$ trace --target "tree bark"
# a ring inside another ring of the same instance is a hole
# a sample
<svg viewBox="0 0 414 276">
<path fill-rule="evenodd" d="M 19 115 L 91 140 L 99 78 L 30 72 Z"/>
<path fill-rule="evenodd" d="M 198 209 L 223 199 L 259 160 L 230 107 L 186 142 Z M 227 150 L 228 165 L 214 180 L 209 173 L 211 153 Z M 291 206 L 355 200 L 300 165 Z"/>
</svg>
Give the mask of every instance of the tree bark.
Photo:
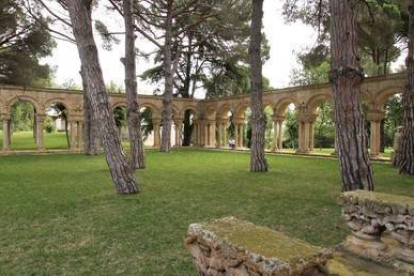
<svg viewBox="0 0 414 276">
<path fill-rule="evenodd" d="M 112 179 L 117 189 L 119 194 L 133 194 L 139 192 L 139 187 L 136 181 L 135 172 L 130 167 L 123 152 L 120 139 L 116 131 L 115 123 L 110 109 L 102 72 L 99 62 L 98 51 L 93 36 L 92 22 L 91 15 L 92 1 L 78 0 L 68 0 L 66 2 L 68 9 L 82 67 L 82 70 L 85 75 L 87 86 L 87 95 L 91 106 L 93 117 L 99 128 L 106 154 L 106 159 Z"/>
<path fill-rule="evenodd" d="M 92 116 L 92 111 L 90 102 L 88 98 L 87 85 L 86 77 L 81 70 L 80 75 L 81 73 L 84 95 L 83 93 L 84 105 L 83 104 L 84 112 L 84 151 L 86 155 L 97 155 L 99 152 L 100 143 L 99 136 L 99 131 L 97 126 Z M 69 135 L 67 134 L 68 143 L 71 148 L 70 142 Z M 66 130 L 67 132 L 68 123 L 66 120 Z"/>
<path fill-rule="evenodd" d="M 359 101 L 360 91 L 360 87 L 364 77 L 363 71 L 359 64 L 357 37 L 357 13 L 356 9 L 357 1 L 351 0 L 330 0 L 331 22 L 331 66 L 332 70 L 331 75 L 331 81 L 334 91 L 336 127 L 340 168 L 342 181 L 342 188 L 346 191 L 359 189 L 374 190 L 372 175 L 372 170 L 367 147 L 367 134 L 364 126 L 365 121 L 361 105 Z"/>
<path fill-rule="evenodd" d="M 171 50 L 172 40 L 172 34 L 173 0 L 167 0 L 167 12 L 165 24 L 165 42 L 163 50 L 164 54 L 164 58 L 163 63 L 164 63 L 165 83 L 165 89 L 163 97 L 163 107 L 164 107 L 162 119 L 162 135 L 161 152 L 169 153 L 171 148 L 171 136 L 172 114 L 173 83 L 172 54 Z"/>
<path fill-rule="evenodd" d="M 251 70 L 251 125 L 252 129 L 251 144 L 251 151 L 250 170 L 253 172 L 264 172 L 268 170 L 264 149 L 265 141 L 265 117 L 263 109 L 262 94 L 262 67 L 261 52 L 262 30 L 263 6 L 263 0 L 253 0 L 252 11 L 252 15 L 251 32 L 249 50 L 249 55 Z"/>
<path fill-rule="evenodd" d="M 138 95 L 137 92 L 136 69 L 135 34 L 134 36 L 133 0 L 124 0 L 123 2 L 125 29 L 125 59 L 122 60 L 125 68 L 125 81 L 127 104 L 128 133 L 131 150 L 131 165 L 137 169 L 141 169 L 145 168 L 144 148 L 142 139 L 140 113 L 139 105 L 137 99 Z"/>
<path fill-rule="evenodd" d="M 403 109 L 404 115 L 403 128 L 399 148 L 396 158 L 400 173 L 405 174 L 414 175 L 414 99 L 414 0 L 410 0 L 410 4 L 408 9 L 409 13 L 409 22 L 408 45 L 408 55 L 406 60 L 407 72 L 407 84 L 402 96 Z"/>
</svg>

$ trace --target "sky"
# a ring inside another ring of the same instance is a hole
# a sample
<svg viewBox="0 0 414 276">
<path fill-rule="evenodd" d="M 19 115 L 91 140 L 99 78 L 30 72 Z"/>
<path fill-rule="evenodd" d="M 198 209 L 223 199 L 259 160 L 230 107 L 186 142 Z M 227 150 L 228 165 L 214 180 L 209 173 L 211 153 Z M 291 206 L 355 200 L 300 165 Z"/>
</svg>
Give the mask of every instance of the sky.
<svg viewBox="0 0 414 276">
<path fill-rule="evenodd" d="M 264 0 L 264 32 L 268 39 L 271 48 L 270 53 L 270 58 L 264 65 L 262 74 L 270 80 L 270 85 L 275 88 L 279 88 L 288 87 L 292 70 L 299 67 L 297 60 L 296 54 L 315 45 L 316 44 L 317 34 L 311 27 L 305 25 L 300 22 L 290 23 L 285 22 L 282 13 L 282 8 L 284 0 Z M 77 51 L 76 46 L 67 42 L 61 41 L 57 41 L 57 47 L 53 51 L 53 55 L 43 60 L 55 68 L 55 77 L 57 85 L 73 80 L 77 85 L 81 86 L 81 80 L 79 74 L 80 63 Z M 121 43 L 113 47 L 112 51 L 107 51 L 100 48 L 99 53 L 105 81 L 108 85 L 111 81 L 123 87 L 124 73 L 124 68 L 119 59 L 123 56 L 124 48 L 121 38 Z M 109 16 L 103 8 L 94 13 L 94 18 L 105 18 L 105 23 L 109 18 L 112 31 L 123 31 L 123 19 L 112 14 Z M 152 94 L 156 85 L 141 81 L 138 77 L 138 90 L 140 94 Z M 138 36 L 136 46 L 145 52 L 150 52 L 155 49 L 145 38 Z M 149 60 L 139 59 L 137 66 L 137 74 L 139 75 L 147 69 L 152 68 L 152 64 Z M 95 35 L 98 45 L 101 43 L 98 35 Z"/>
<path fill-rule="evenodd" d="M 289 84 L 291 71 L 299 66 L 298 65 L 295 53 L 313 45 L 316 43 L 316 34 L 311 28 L 300 23 L 286 23 L 282 15 L 282 0 L 266 0 L 264 3 L 264 31 L 269 41 L 271 47 L 270 58 L 264 65 L 263 70 L 263 75 L 269 79 L 272 87 L 278 88 L 287 87 Z M 52 56 L 47 58 L 42 61 L 49 63 L 55 70 L 55 78 L 57 84 L 61 84 L 66 83 L 72 80 L 80 86 L 81 82 L 79 74 L 80 62 L 75 45 L 62 41 L 57 41 L 57 46 L 53 51 Z M 104 73 L 104 78 L 106 83 L 114 82 L 119 85 L 123 85 L 124 73 L 120 59 L 125 51 L 121 42 L 119 45 L 115 45 L 111 51 L 107 51 L 100 48 L 99 52 L 101 65 Z M 105 11 L 101 9 L 94 14 L 95 18 L 103 17 L 112 19 L 110 24 L 114 30 L 123 30 L 123 19 L 117 18 L 112 14 L 108 16 Z M 138 89 L 140 94 L 151 94 L 154 89 L 154 85 L 138 79 Z M 138 37 L 136 45 L 141 49 L 150 52 L 153 48 L 151 44 L 142 37 Z M 152 67 L 152 63 L 143 59 L 139 59 L 137 71 L 138 75 L 147 69 Z M 100 46 L 100 39 L 96 34 L 95 38 Z"/>
</svg>

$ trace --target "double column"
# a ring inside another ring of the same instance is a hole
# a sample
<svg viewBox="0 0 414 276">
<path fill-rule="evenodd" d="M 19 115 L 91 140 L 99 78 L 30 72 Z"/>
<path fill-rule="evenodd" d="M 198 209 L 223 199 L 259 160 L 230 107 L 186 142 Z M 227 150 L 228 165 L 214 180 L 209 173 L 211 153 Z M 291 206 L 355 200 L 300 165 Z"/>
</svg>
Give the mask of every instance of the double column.
<svg viewBox="0 0 414 276">
<path fill-rule="evenodd" d="M 274 116 L 273 119 L 273 136 L 272 151 L 275 152 L 282 150 L 283 146 L 282 144 L 283 130 L 283 122 L 285 118 L 286 117 L 278 116 Z"/>
<path fill-rule="evenodd" d="M 159 148 L 161 143 L 160 129 L 161 119 L 159 118 L 154 118 L 152 119 L 153 125 L 153 148 Z"/>
<path fill-rule="evenodd" d="M 314 115 L 300 112 L 298 115 L 298 148 L 297 153 L 308 153 L 314 150 L 314 123 L 316 119 L 317 115 Z"/>
<path fill-rule="evenodd" d="M 3 129 L 2 127 L 3 133 L 3 151 L 8 151 L 10 150 L 11 138 L 11 118 L 10 114 L 1 114 L 2 124 L 3 122 Z"/>
<path fill-rule="evenodd" d="M 370 155 L 373 157 L 377 157 L 380 155 L 381 147 L 381 123 L 384 118 L 384 112 L 380 110 L 370 110 L 367 115 L 367 119 L 370 123 Z"/>
<path fill-rule="evenodd" d="M 218 132 L 218 136 L 217 147 L 219 148 L 228 146 L 227 145 L 227 137 L 228 119 L 217 119 Z"/>
<path fill-rule="evenodd" d="M 183 124 L 183 120 L 182 118 L 180 119 L 176 119 L 174 120 L 175 132 L 175 143 L 174 147 L 181 147 L 182 145 L 182 134 Z"/>
<path fill-rule="evenodd" d="M 83 146 L 84 146 L 83 142 L 84 128 L 84 122 L 81 120 L 70 120 L 68 121 L 69 127 L 70 148 L 70 150 L 75 151 L 79 151 L 83 150 Z"/>
<path fill-rule="evenodd" d="M 235 129 L 235 134 L 236 148 L 243 148 L 244 140 L 244 118 L 239 118 L 234 121 Z"/>
<path fill-rule="evenodd" d="M 216 145 L 216 122 L 213 120 L 204 120 L 203 123 L 203 143 L 205 147 L 215 147 Z"/>
</svg>

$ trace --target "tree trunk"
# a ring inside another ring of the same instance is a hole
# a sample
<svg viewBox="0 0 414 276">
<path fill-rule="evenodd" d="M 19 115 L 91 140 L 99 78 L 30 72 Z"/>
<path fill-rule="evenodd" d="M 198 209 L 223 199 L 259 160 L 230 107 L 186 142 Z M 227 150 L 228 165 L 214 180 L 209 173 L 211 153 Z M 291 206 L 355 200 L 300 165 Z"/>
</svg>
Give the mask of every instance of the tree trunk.
<svg viewBox="0 0 414 276">
<path fill-rule="evenodd" d="M 265 143 L 265 117 L 263 109 L 262 96 L 262 67 L 261 52 L 262 30 L 263 6 L 263 0 L 253 0 L 252 13 L 251 33 L 249 49 L 249 57 L 251 69 L 251 126 L 252 130 L 251 141 L 251 151 L 250 170 L 253 172 L 264 172 L 268 170 L 264 149 Z"/>
<path fill-rule="evenodd" d="M 84 95 L 83 93 L 84 105 L 84 151 L 86 155 L 97 155 L 99 152 L 100 142 L 99 135 L 99 131 L 98 127 L 93 119 L 92 115 L 92 110 L 90 102 L 88 98 L 87 85 L 86 77 L 81 70 L 80 75 L 81 73 Z M 70 140 L 67 129 L 68 127 L 66 120 L 66 127 L 68 143 L 70 149 Z"/>
<path fill-rule="evenodd" d="M 117 134 L 114 120 L 110 109 L 102 72 L 99 61 L 97 48 L 93 36 L 93 32 L 91 15 L 92 1 L 78 0 L 68 0 L 66 2 L 70 16 L 73 30 L 82 66 L 82 71 L 85 75 L 87 86 L 87 96 L 92 108 L 93 117 L 99 128 L 106 154 L 106 159 L 112 179 L 117 189 L 120 194 L 131 194 L 139 192 L 139 188 L 137 184 L 134 170 L 130 168 L 122 149 L 120 138 Z"/>
<path fill-rule="evenodd" d="M 163 52 L 164 50 L 164 61 L 165 85 L 165 89 L 163 97 L 163 107 L 164 107 L 162 119 L 162 135 L 161 152 L 169 153 L 171 148 L 171 136 L 172 114 L 172 103 L 173 91 L 172 54 L 171 50 L 172 38 L 172 12 L 173 0 L 167 0 L 167 11 L 165 27 L 165 42 Z"/>
<path fill-rule="evenodd" d="M 407 71 L 407 82 L 406 87 L 402 96 L 402 100 L 404 116 L 403 127 L 399 148 L 396 159 L 397 160 L 400 173 L 405 174 L 414 175 L 414 104 L 414 0 L 410 0 L 410 5 L 408 9 L 409 13 L 408 53 L 406 61 Z"/>
<path fill-rule="evenodd" d="M 141 169 L 145 168 L 144 149 L 141 132 L 141 125 L 139 105 L 137 99 L 136 63 L 135 40 L 134 29 L 133 6 L 134 0 L 124 0 L 123 3 L 125 27 L 125 59 L 122 60 L 125 68 L 125 81 L 127 104 L 128 133 L 131 150 L 131 165 L 137 169 Z"/>
<path fill-rule="evenodd" d="M 363 71 L 359 64 L 357 37 L 357 13 L 356 9 L 357 1 L 349 0 L 330 0 L 331 22 L 331 49 L 332 63 L 331 82 L 333 86 L 335 105 L 335 117 L 338 147 L 339 159 L 343 189 L 346 191 L 359 189 L 374 190 L 372 175 L 372 170 L 367 147 L 367 134 L 364 126 L 365 122 L 361 105 L 359 101 L 360 91 L 360 87 L 364 77 Z"/>
</svg>

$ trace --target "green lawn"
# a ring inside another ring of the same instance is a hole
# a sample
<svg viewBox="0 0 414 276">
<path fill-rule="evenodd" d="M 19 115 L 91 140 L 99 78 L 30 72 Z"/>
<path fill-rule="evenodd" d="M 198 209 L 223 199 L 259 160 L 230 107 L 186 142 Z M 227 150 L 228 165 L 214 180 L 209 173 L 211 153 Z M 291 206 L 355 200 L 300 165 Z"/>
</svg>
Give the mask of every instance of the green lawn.
<svg viewBox="0 0 414 276">
<path fill-rule="evenodd" d="M 340 189 L 337 161 L 331 159 L 285 156 L 268 156 L 270 173 L 248 173 L 249 154 L 183 150 L 165 154 L 150 152 L 147 157 L 148 169 L 136 172 L 143 188 L 142 195 L 118 196 L 112 186 L 103 156 L 88 157 L 80 155 L 0 156 L 0 275 L 196 275 L 192 263 L 183 245 L 183 239 L 189 223 L 231 215 L 279 230 L 317 245 L 332 246 L 342 241 L 347 232 L 340 215 L 340 208 L 336 202 Z M 386 164 L 375 164 L 375 178 L 378 191 L 414 196 L 414 179 L 396 174 L 396 170 Z"/>
<path fill-rule="evenodd" d="M 36 145 L 35 141 L 33 137 L 33 131 L 24 131 L 20 132 L 13 132 L 13 140 L 11 146 L 11 150 L 36 150 Z M 68 149 L 67 144 L 66 136 L 65 132 L 56 132 L 48 133 L 44 132 L 44 138 L 45 148 L 50 150 L 63 149 Z M 3 134 L 4 133 L 0 132 L 0 147 L 2 147 L 3 141 Z"/>
</svg>

